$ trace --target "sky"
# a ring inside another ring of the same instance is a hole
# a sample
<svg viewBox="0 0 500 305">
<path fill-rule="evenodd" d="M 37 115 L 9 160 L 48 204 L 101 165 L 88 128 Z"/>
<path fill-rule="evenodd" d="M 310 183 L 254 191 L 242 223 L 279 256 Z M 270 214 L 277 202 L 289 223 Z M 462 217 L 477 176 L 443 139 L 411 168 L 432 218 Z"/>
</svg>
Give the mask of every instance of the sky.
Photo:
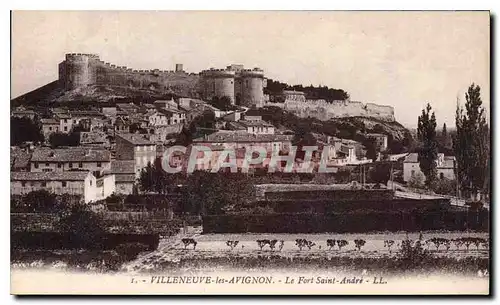
<svg viewBox="0 0 500 305">
<path fill-rule="evenodd" d="M 489 117 L 490 91 L 490 21 L 488 12 L 343 12 L 321 11 L 240 11 L 212 12 L 102 11 L 14 11 L 12 15 L 11 96 L 13 98 L 58 79 L 58 65 L 64 58 L 65 53 L 96 53 L 106 62 L 135 69 L 152 69 L 173 70 L 176 63 L 182 63 L 186 72 L 197 72 L 211 67 L 223 68 L 232 63 L 239 63 L 251 68 L 259 67 L 265 70 L 266 77 L 291 84 L 320 85 L 347 90 L 352 100 L 394 106 L 396 120 L 408 127 L 415 127 L 418 115 L 429 101 L 435 111 L 439 128 L 446 122 L 448 128 L 453 127 L 457 98 L 463 104 L 468 86 L 473 82 L 480 86 L 483 103 Z"/>
</svg>

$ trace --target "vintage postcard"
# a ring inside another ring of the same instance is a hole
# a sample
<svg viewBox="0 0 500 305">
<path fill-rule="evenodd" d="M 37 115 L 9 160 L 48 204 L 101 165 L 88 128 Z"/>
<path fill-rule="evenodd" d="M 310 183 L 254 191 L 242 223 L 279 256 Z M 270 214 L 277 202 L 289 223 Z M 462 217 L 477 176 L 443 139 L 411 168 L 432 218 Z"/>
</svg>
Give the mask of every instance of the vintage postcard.
<svg viewBox="0 0 500 305">
<path fill-rule="evenodd" d="M 37 294 L 140 294 L 145 295 L 208 294 L 395 295 L 490 295 L 491 158 L 490 129 L 490 13 L 486 11 L 392 12 L 274 11 L 12 11 L 11 18 L 10 186 L 11 256 L 11 293 L 16 295 Z"/>
</svg>

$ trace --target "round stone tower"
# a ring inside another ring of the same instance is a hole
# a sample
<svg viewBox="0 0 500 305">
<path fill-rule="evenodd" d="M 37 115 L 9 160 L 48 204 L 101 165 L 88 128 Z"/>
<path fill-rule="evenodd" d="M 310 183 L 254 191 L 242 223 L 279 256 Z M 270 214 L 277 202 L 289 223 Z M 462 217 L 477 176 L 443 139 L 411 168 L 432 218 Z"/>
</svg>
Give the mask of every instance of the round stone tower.
<svg viewBox="0 0 500 305">
<path fill-rule="evenodd" d="M 99 59 L 98 55 L 91 54 L 75 53 L 71 53 L 66 55 L 66 57 L 63 72 L 64 70 L 64 85 L 66 90 L 70 90 L 89 85 L 96 83 L 96 75 L 94 61 Z"/>
<path fill-rule="evenodd" d="M 235 98 L 234 84 L 235 76 L 235 71 L 233 71 L 222 69 L 211 69 L 209 70 L 205 70 L 201 72 L 202 80 L 202 89 L 204 98 L 209 99 L 216 97 L 222 98 L 220 97 L 226 96 L 230 98 L 232 104 L 234 104 Z"/>
<path fill-rule="evenodd" d="M 239 79 L 241 94 L 241 98 L 240 102 L 242 106 L 250 107 L 254 106 L 258 108 L 262 107 L 264 102 L 264 95 L 263 91 L 264 85 L 264 71 L 258 68 L 252 69 L 245 69 L 241 71 Z"/>
</svg>

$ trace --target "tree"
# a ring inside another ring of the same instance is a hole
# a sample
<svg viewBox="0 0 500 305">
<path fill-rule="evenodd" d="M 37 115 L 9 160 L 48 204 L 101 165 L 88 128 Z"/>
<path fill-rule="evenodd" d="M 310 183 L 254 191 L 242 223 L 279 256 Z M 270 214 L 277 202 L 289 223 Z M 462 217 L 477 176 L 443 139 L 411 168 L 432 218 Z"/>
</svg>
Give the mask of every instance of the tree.
<svg viewBox="0 0 500 305">
<path fill-rule="evenodd" d="M 22 118 L 15 117 L 11 117 L 10 121 L 11 129 L 10 134 L 11 144 L 16 146 L 28 141 L 37 142 L 43 142 L 44 140 L 41 123 L 37 119 L 33 120 L 27 117 L 20 117 Z"/>
<path fill-rule="evenodd" d="M 77 204 L 69 206 L 59 212 L 59 220 L 56 226 L 57 226 L 60 231 L 70 233 L 76 238 L 78 244 L 84 246 L 95 246 L 98 239 L 105 231 L 105 228 L 103 220 L 85 204 Z"/>
<path fill-rule="evenodd" d="M 417 134 L 418 138 L 422 144 L 418 154 L 418 160 L 420 164 L 420 168 L 425 177 L 425 185 L 429 188 L 435 179 L 437 174 L 437 161 L 438 147 L 436 139 L 436 120 L 434 111 L 431 115 L 432 108 L 428 102 L 427 107 L 422 112 L 421 116 L 418 117 L 418 125 Z"/>
<path fill-rule="evenodd" d="M 216 119 L 215 114 L 213 111 L 209 110 L 205 110 L 202 114 L 194 118 L 190 125 L 190 129 L 192 133 L 195 132 L 197 127 L 204 128 L 208 128 L 212 129 L 215 128 Z"/>
<path fill-rule="evenodd" d="M 175 141 L 176 145 L 179 145 L 187 147 L 188 146 L 192 143 L 192 133 L 190 129 L 183 126 L 182 130 L 181 131 L 177 136 Z"/>
<path fill-rule="evenodd" d="M 369 172 L 369 176 L 371 179 L 373 183 L 380 184 L 387 184 L 387 183 L 390 179 L 391 164 L 389 163 L 379 163 L 372 167 Z"/>
<path fill-rule="evenodd" d="M 366 158 L 371 160 L 376 161 L 377 157 L 377 151 L 376 142 L 374 138 L 369 138 L 365 141 L 364 145 L 366 149 Z"/>
<path fill-rule="evenodd" d="M 63 146 L 78 146 L 80 141 L 80 136 L 78 132 L 72 132 L 68 134 L 58 132 L 56 133 L 52 133 L 49 137 L 49 142 L 52 148 L 55 148 Z"/>
<path fill-rule="evenodd" d="M 30 192 L 24 196 L 23 200 L 26 207 L 32 212 L 54 212 L 57 208 L 57 197 L 56 195 L 45 190 L 34 191 Z"/>
<path fill-rule="evenodd" d="M 223 97 L 213 97 L 211 101 L 211 104 L 215 107 L 223 111 L 233 110 L 234 108 L 230 97 L 226 96 L 221 96 Z"/>
<path fill-rule="evenodd" d="M 302 123 L 297 125 L 292 141 L 292 145 L 297 146 L 296 159 L 301 159 L 303 160 L 305 156 L 305 152 L 303 150 L 303 146 L 314 146 L 317 144 L 317 140 L 311 132 L 311 129 L 309 124 Z"/>
<path fill-rule="evenodd" d="M 446 123 L 443 123 L 442 132 L 441 136 L 442 136 L 443 139 L 446 139 L 447 137 L 447 130 Z"/>
<path fill-rule="evenodd" d="M 457 104 L 456 117 L 456 134 L 453 140 L 453 147 L 456 159 L 458 181 L 460 186 L 463 191 L 471 196 L 476 196 L 482 190 L 484 194 L 488 192 L 486 188 L 489 171 L 490 148 L 489 141 L 489 128 L 487 124 L 480 94 L 480 87 L 472 83 L 466 94 L 465 113 L 460 105 Z"/>
<path fill-rule="evenodd" d="M 161 158 L 156 158 L 153 165 L 149 161 L 146 167 L 142 169 L 140 175 L 139 180 L 139 184 L 141 191 L 146 192 L 155 192 L 161 194 L 165 193 L 168 185 L 167 174 L 162 168 L 162 164 Z"/>
<path fill-rule="evenodd" d="M 224 172 L 212 173 L 205 171 L 195 171 L 189 175 L 182 191 L 182 203 L 184 212 L 194 214 L 222 214 L 226 212 L 237 211 L 247 209 L 251 206 L 250 204 L 252 199 L 255 195 L 255 191 L 253 185 L 247 175 L 239 173 L 230 173 Z"/>
</svg>

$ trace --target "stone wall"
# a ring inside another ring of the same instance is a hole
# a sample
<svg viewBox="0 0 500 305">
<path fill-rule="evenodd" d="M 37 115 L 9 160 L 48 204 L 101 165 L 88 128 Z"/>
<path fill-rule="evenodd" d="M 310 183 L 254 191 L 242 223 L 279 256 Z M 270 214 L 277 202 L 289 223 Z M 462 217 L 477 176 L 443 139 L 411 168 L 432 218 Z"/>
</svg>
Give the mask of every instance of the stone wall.
<svg viewBox="0 0 500 305">
<path fill-rule="evenodd" d="M 280 105 L 284 110 L 289 111 L 300 117 L 314 117 L 321 120 L 328 120 L 333 118 L 358 116 L 365 117 L 372 117 L 387 121 L 395 121 L 394 112 L 394 107 L 383 105 L 379 105 L 372 103 L 365 103 L 354 101 L 335 101 L 331 103 L 328 103 L 324 100 L 306 100 L 306 102 L 302 102 L 295 100 L 287 100 Z M 272 106 L 278 106 L 279 103 L 272 103 Z M 267 105 L 271 106 L 269 103 Z"/>
<path fill-rule="evenodd" d="M 119 66 L 102 61 L 96 54 L 71 53 L 66 55 L 66 60 L 59 64 L 59 80 L 66 90 L 70 90 L 89 85 L 102 85 L 123 86 L 132 88 L 147 89 L 169 92 L 173 92 L 177 94 L 186 96 L 197 97 L 200 91 L 199 84 L 199 75 L 194 73 L 187 73 L 181 70 L 175 71 L 160 70 L 156 69 L 152 70 L 136 70 L 123 66 Z"/>
</svg>

